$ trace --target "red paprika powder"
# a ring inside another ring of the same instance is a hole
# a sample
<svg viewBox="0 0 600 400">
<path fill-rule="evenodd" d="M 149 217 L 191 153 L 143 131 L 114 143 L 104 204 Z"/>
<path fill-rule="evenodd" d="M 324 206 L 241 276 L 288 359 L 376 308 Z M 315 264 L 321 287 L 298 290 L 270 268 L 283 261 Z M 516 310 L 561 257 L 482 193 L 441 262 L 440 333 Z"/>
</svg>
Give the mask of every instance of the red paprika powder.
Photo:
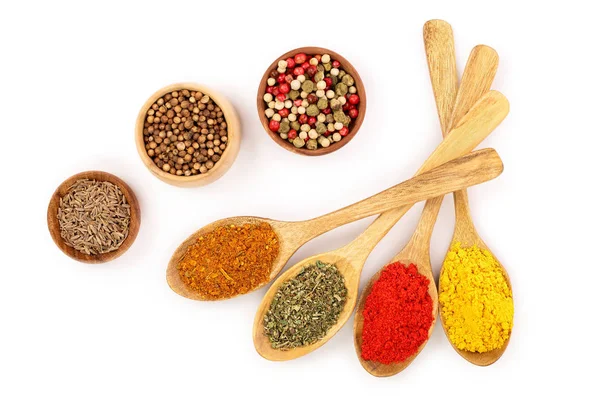
<svg viewBox="0 0 600 400">
<path fill-rule="evenodd" d="M 433 302 L 428 292 L 429 280 L 418 272 L 416 265 L 410 264 L 407 268 L 403 263 L 395 262 L 385 267 L 366 299 L 363 314 L 363 327 L 361 353 L 364 360 L 370 360 L 385 364 L 389 364 L 401 362 L 413 355 L 428 338 L 428 332 L 433 321 Z"/>
</svg>

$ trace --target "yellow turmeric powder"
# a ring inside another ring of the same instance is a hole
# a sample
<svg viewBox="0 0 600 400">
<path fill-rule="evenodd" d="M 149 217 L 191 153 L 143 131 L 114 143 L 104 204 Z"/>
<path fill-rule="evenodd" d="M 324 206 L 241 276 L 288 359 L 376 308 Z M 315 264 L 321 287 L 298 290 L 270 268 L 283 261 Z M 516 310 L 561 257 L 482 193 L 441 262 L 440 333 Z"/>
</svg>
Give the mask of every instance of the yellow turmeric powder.
<svg viewBox="0 0 600 400">
<path fill-rule="evenodd" d="M 472 352 L 482 353 L 501 348 L 508 339 L 513 325 L 514 308 L 511 290 L 498 262 L 489 251 L 480 249 L 476 246 L 465 248 L 461 247 L 460 243 L 454 242 L 444 262 L 439 288 L 439 301 L 441 309 L 441 314 L 450 340 L 459 349 Z"/>
</svg>

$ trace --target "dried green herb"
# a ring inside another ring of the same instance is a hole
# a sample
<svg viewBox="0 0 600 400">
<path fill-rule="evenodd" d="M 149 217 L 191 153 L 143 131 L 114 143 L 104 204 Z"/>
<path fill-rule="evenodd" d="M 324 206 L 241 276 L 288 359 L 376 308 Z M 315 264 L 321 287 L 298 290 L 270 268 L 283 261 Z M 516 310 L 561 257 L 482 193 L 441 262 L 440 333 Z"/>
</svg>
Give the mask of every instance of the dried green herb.
<svg viewBox="0 0 600 400">
<path fill-rule="evenodd" d="M 335 265 L 316 261 L 316 263 L 303 268 L 300 273 L 282 284 L 277 291 L 263 321 L 264 331 L 274 349 L 286 350 L 312 344 L 323 338 L 327 332 L 337 321 L 346 303 L 347 291 L 343 277 Z"/>
</svg>

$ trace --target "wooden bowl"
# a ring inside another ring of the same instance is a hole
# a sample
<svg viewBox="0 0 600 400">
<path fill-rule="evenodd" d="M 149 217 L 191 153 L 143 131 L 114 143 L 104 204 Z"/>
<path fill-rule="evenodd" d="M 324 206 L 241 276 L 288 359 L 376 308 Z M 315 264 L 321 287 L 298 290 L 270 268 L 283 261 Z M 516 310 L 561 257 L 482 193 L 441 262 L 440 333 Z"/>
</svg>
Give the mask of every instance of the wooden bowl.
<svg viewBox="0 0 600 400">
<path fill-rule="evenodd" d="M 194 83 L 177 83 L 162 88 L 154 93 L 146 102 L 142 107 L 137 117 L 135 129 L 135 140 L 138 153 L 143 162 L 152 174 L 164 182 L 175 186 L 184 187 L 193 187 L 206 185 L 215 181 L 225 174 L 229 169 L 235 160 L 239 151 L 241 136 L 241 130 L 239 118 L 234 108 L 228 100 L 218 93 L 204 86 Z M 174 91 L 185 90 L 183 89 L 198 91 L 208 95 L 222 110 L 227 123 L 228 139 L 227 146 L 220 159 L 207 173 L 190 176 L 177 176 L 164 171 L 156 165 L 146 151 L 143 135 L 143 129 L 147 111 L 159 98 L 168 93 Z"/>
<path fill-rule="evenodd" d="M 319 47 L 301 47 L 285 53 L 273 61 L 264 74 L 259 85 L 257 95 L 257 109 L 260 120 L 265 130 L 274 141 L 282 147 L 294 153 L 309 156 L 317 156 L 329 154 L 343 147 L 352 140 L 360 128 L 365 116 L 367 103 L 364 85 L 357 71 L 350 62 L 339 54 L 331 50 Z M 357 118 L 350 123 L 348 135 L 338 142 L 334 142 L 328 148 L 320 147 L 315 150 L 310 150 L 306 148 L 297 148 L 291 143 L 281 138 L 277 132 L 272 132 L 269 128 L 269 120 L 265 114 L 266 105 L 263 98 L 267 84 L 267 80 L 271 71 L 277 68 L 278 61 L 292 57 L 298 53 L 306 53 L 307 55 L 324 54 L 329 54 L 331 58 L 340 62 L 341 68 L 351 75 L 354 78 L 360 100 L 358 107 L 359 114 Z"/>
<path fill-rule="evenodd" d="M 128 185 L 121 179 L 109 173 L 101 171 L 87 171 L 72 176 L 63 182 L 55 191 L 50 200 L 47 213 L 47 220 L 48 228 L 53 240 L 60 250 L 68 256 L 78 261 L 86 263 L 103 263 L 115 259 L 127 251 L 135 240 L 139 231 L 141 220 L 141 215 L 138 201 L 134 193 Z M 118 249 L 111 252 L 94 255 L 88 255 L 67 245 L 61 236 L 58 218 L 58 211 L 60 200 L 67 193 L 69 188 L 79 179 L 89 179 L 99 181 L 107 181 L 118 186 L 126 198 L 131 210 L 130 223 L 128 236 L 123 242 Z"/>
</svg>

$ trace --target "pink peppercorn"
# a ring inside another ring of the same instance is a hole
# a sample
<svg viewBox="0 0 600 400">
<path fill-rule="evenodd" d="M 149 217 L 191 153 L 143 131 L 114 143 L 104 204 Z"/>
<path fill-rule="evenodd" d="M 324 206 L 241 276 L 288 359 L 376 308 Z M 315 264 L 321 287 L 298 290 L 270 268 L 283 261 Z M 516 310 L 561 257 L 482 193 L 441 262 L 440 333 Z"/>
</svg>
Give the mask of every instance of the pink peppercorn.
<svg viewBox="0 0 600 400">
<path fill-rule="evenodd" d="M 340 66 L 340 65 L 339 61 L 335 60 L 332 62 L 332 66 L 335 68 L 339 68 Z"/>
<path fill-rule="evenodd" d="M 287 97 L 286 94 L 280 93 L 276 96 L 277 101 L 283 102 L 285 101 Z"/>
<path fill-rule="evenodd" d="M 288 116 L 290 112 L 289 109 L 285 108 L 284 108 L 280 110 L 279 109 L 278 114 L 283 118 L 289 117 Z"/>
<path fill-rule="evenodd" d="M 306 72 L 309 76 L 313 76 L 315 75 L 317 71 L 317 67 L 313 65 L 309 65 L 307 69 L 306 68 Z"/>
<path fill-rule="evenodd" d="M 279 89 L 277 87 L 273 87 L 272 92 L 273 96 L 277 96 L 279 93 Z"/>
<path fill-rule="evenodd" d="M 296 138 L 297 136 L 297 131 L 293 129 L 288 132 L 288 139 L 292 139 L 292 140 Z"/>
<path fill-rule="evenodd" d="M 299 67 L 294 68 L 293 73 L 293 74 L 297 76 L 302 75 L 304 75 L 305 71 L 304 68 L 302 68 L 301 66 Z"/>
<path fill-rule="evenodd" d="M 282 73 L 278 75 L 277 80 L 278 83 L 281 83 L 285 82 L 285 76 L 287 76 L 283 73 Z"/>
<path fill-rule="evenodd" d="M 311 116 L 311 117 L 308 118 L 307 122 L 310 126 L 314 126 L 315 125 L 317 120 L 316 118 Z"/>
<path fill-rule="evenodd" d="M 290 57 L 286 59 L 288 69 L 289 68 L 293 68 L 295 66 L 295 62 L 293 58 L 291 57 Z"/>
<path fill-rule="evenodd" d="M 289 93 L 290 89 L 290 85 L 287 83 L 281 83 L 279 86 L 279 92 L 285 94 Z"/>
<path fill-rule="evenodd" d="M 351 104 L 355 105 L 359 103 L 360 101 L 360 99 L 358 95 L 356 94 L 351 94 L 348 98 L 348 102 Z"/>
<path fill-rule="evenodd" d="M 348 115 L 351 116 L 349 117 L 353 119 L 357 118 L 358 114 L 358 110 L 356 109 L 350 109 Z"/>
<path fill-rule="evenodd" d="M 307 61 L 307 55 L 304 53 L 299 53 L 295 55 L 294 60 L 296 64 L 301 64 Z"/>
<path fill-rule="evenodd" d="M 339 130 L 340 135 L 343 137 L 347 136 L 349 132 L 348 128 L 345 126 L 343 127 L 341 127 L 343 128 Z"/>
<path fill-rule="evenodd" d="M 304 62 L 301 65 L 304 70 L 306 70 L 310 65 L 308 61 Z"/>
<path fill-rule="evenodd" d="M 332 108 L 328 107 L 322 110 L 323 115 L 324 114 L 327 115 L 331 113 L 331 109 Z"/>
<path fill-rule="evenodd" d="M 294 104 L 297 108 L 298 107 L 302 106 L 302 99 L 297 99 L 295 101 L 294 99 Z"/>
<path fill-rule="evenodd" d="M 267 86 L 266 92 L 272 94 L 272 93 L 274 89 L 274 87 L 273 86 L 269 86 L 268 88 Z"/>
<path fill-rule="evenodd" d="M 298 118 L 298 120 L 300 124 L 304 124 L 307 123 L 308 119 L 308 116 L 305 114 L 301 114 Z"/>
<path fill-rule="evenodd" d="M 285 82 L 289 84 L 294 80 L 294 78 L 291 74 L 287 74 L 285 78 Z"/>
<path fill-rule="evenodd" d="M 279 122 L 274 120 L 270 120 L 269 123 L 269 129 L 274 132 L 276 132 L 279 130 L 280 124 Z"/>
<path fill-rule="evenodd" d="M 332 79 L 328 77 L 324 78 L 324 80 L 326 84 L 326 89 L 329 89 L 331 87 L 332 83 Z"/>
</svg>

